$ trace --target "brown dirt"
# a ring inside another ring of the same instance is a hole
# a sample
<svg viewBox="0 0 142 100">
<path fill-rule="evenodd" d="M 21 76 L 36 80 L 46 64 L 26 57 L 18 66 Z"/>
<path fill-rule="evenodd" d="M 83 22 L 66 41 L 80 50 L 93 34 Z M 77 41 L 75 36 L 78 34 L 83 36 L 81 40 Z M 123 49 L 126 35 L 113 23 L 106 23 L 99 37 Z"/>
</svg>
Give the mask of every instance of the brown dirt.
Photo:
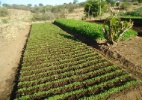
<svg viewBox="0 0 142 100">
<path fill-rule="evenodd" d="M 75 19 L 80 20 L 85 16 L 84 12 L 84 8 L 78 8 L 74 9 L 75 10 L 71 13 L 68 13 L 68 11 L 65 15 L 67 19 Z"/>
<path fill-rule="evenodd" d="M 116 96 L 113 98 L 111 99 L 114 100 L 142 100 L 142 86 L 136 88 L 135 89 L 134 87 L 132 91 L 128 91 L 127 93 L 122 94 L 118 96 Z"/>
<path fill-rule="evenodd" d="M 26 40 L 30 30 L 30 24 L 28 23 L 21 22 L 19 23 L 14 23 L 5 25 L 0 27 L 2 30 L 0 32 L 0 100 L 8 100 L 10 99 L 10 95 L 13 89 L 14 81 L 17 68 L 19 65 L 19 63 L 21 56 L 23 48 L 26 42 Z"/>
<path fill-rule="evenodd" d="M 126 71 L 130 73 L 135 77 L 141 80 L 142 80 L 142 37 L 137 36 L 135 37 L 134 37 L 128 40 L 121 42 L 120 42 L 116 45 L 107 46 L 101 45 L 100 44 L 100 49 L 102 53 L 113 61 L 117 64 L 121 64 L 121 68 L 122 66 Z M 131 88 L 124 92 L 116 94 L 116 95 L 111 98 L 111 100 L 142 100 L 142 84 L 137 85 L 139 86 L 133 86 L 135 87 Z"/>
<path fill-rule="evenodd" d="M 121 42 L 116 46 L 111 46 L 110 49 L 117 52 L 121 55 L 122 55 L 128 60 L 135 64 L 137 66 L 142 67 L 142 37 L 139 37 L 137 36 L 129 40 Z"/>
</svg>

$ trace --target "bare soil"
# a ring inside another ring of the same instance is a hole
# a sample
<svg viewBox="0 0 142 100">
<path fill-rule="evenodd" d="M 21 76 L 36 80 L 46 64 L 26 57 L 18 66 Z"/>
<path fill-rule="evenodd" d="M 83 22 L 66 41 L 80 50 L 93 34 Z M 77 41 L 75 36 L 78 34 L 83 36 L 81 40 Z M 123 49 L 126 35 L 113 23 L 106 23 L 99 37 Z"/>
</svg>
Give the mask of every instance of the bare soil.
<svg viewBox="0 0 142 100">
<path fill-rule="evenodd" d="M 3 26 L 1 26 L 2 30 L 0 33 L 0 100 L 8 100 L 10 99 L 10 95 L 13 89 L 14 81 L 16 73 L 16 71 L 19 65 L 20 60 L 24 46 L 26 42 L 26 40 L 30 30 L 30 24 L 28 23 L 21 22 L 19 23 L 14 23 Z"/>
<path fill-rule="evenodd" d="M 136 36 L 136 37 L 130 39 L 119 43 L 119 44 L 116 45 L 118 46 L 111 46 L 110 49 L 114 51 L 120 53 L 118 54 L 122 55 L 128 60 L 133 63 L 137 66 L 142 67 L 142 37 L 140 37 Z"/>
<path fill-rule="evenodd" d="M 139 85 L 139 87 L 136 86 L 136 88 L 132 88 L 131 91 L 123 92 L 122 91 L 121 96 L 120 94 L 110 99 L 113 100 L 142 100 L 142 86 Z"/>
<path fill-rule="evenodd" d="M 139 79 L 142 80 L 142 37 L 138 36 L 136 36 L 128 40 L 121 42 L 120 42 L 116 45 L 105 46 L 103 45 L 99 45 L 100 49 L 99 48 L 100 52 L 101 52 L 106 56 L 116 63 L 116 64 L 120 64 L 122 68 L 123 67 L 128 73 L 131 73 L 134 77 Z M 142 84 L 140 84 L 131 88 L 129 88 L 129 89 L 117 94 L 116 95 L 111 97 L 111 100 L 142 100 Z"/>
</svg>

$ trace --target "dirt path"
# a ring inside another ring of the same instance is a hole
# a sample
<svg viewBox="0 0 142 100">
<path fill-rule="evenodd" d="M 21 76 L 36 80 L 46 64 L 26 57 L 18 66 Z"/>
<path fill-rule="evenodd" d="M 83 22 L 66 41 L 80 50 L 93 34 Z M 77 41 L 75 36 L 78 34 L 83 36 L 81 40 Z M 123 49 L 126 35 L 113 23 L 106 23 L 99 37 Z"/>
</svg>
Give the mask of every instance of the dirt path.
<svg viewBox="0 0 142 100">
<path fill-rule="evenodd" d="M 26 23 L 19 23 L 15 24 L 14 22 L 14 25 L 10 26 L 8 25 L 7 29 L 6 30 L 10 31 L 6 33 L 5 32 L 1 32 L 0 35 L 1 35 L 0 42 L 0 100 L 9 100 L 10 95 L 14 84 L 13 83 L 15 75 L 15 72 L 18 66 L 20 60 L 21 54 L 27 38 L 30 28 L 30 24 Z M 18 28 L 17 31 L 11 27 Z"/>
</svg>

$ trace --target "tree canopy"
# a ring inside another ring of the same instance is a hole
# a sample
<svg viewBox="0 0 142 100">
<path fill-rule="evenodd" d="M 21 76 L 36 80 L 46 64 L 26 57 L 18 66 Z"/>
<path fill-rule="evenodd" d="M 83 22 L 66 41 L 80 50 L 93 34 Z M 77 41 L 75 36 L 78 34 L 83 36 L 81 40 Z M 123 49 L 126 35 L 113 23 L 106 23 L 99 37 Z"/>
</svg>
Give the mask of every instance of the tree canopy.
<svg viewBox="0 0 142 100">
<path fill-rule="evenodd" d="M 85 10 L 84 10 L 86 14 L 86 16 L 89 16 L 87 17 L 92 16 L 94 17 L 100 15 L 104 12 L 106 3 L 105 1 L 97 0 L 87 0 L 87 2 L 85 4 Z"/>
<path fill-rule="evenodd" d="M 75 4 L 79 1 L 78 0 L 74 0 L 73 3 L 74 4 Z"/>
</svg>

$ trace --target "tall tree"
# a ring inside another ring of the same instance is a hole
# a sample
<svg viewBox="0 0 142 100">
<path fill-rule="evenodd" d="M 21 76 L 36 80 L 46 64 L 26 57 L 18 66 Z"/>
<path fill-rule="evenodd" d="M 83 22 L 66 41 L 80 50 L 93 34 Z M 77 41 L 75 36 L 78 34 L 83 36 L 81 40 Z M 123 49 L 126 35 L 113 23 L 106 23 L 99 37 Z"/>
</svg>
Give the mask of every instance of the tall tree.
<svg viewBox="0 0 142 100">
<path fill-rule="evenodd" d="M 142 0 L 138 0 L 139 3 L 142 3 Z"/>
<path fill-rule="evenodd" d="M 115 1 L 113 0 L 106 0 L 106 2 L 107 2 L 113 6 L 115 3 Z"/>
<path fill-rule="evenodd" d="M 86 16 L 89 16 L 87 17 L 91 16 L 95 17 L 102 14 L 105 10 L 106 6 L 106 2 L 105 1 L 97 0 L 87 0 L 87 2 L 85 4 L 85 9 L 84 10 L 86 14 Z"/>
<path fill-rule="evenodd" d="M 9 7 L 11 5 L 9 5 L 5 3 L 4 2 L 3 7 Z"/>
<path fill-rule="evenodd" d="M 39 3 L 39 6 L 43 6 L 43 4 L 41 3 Z"/>
<path fill-rule="evenodd" d="M 31 7 L 32 7 L 32 4 L 29 4 L 26 6 Z"/>
<path fill-rule="evenodd" d="M 78 0 L 74 0 L 73 3 L 74 4 L 75 4 L 79 1 Z"/>
</svg>

